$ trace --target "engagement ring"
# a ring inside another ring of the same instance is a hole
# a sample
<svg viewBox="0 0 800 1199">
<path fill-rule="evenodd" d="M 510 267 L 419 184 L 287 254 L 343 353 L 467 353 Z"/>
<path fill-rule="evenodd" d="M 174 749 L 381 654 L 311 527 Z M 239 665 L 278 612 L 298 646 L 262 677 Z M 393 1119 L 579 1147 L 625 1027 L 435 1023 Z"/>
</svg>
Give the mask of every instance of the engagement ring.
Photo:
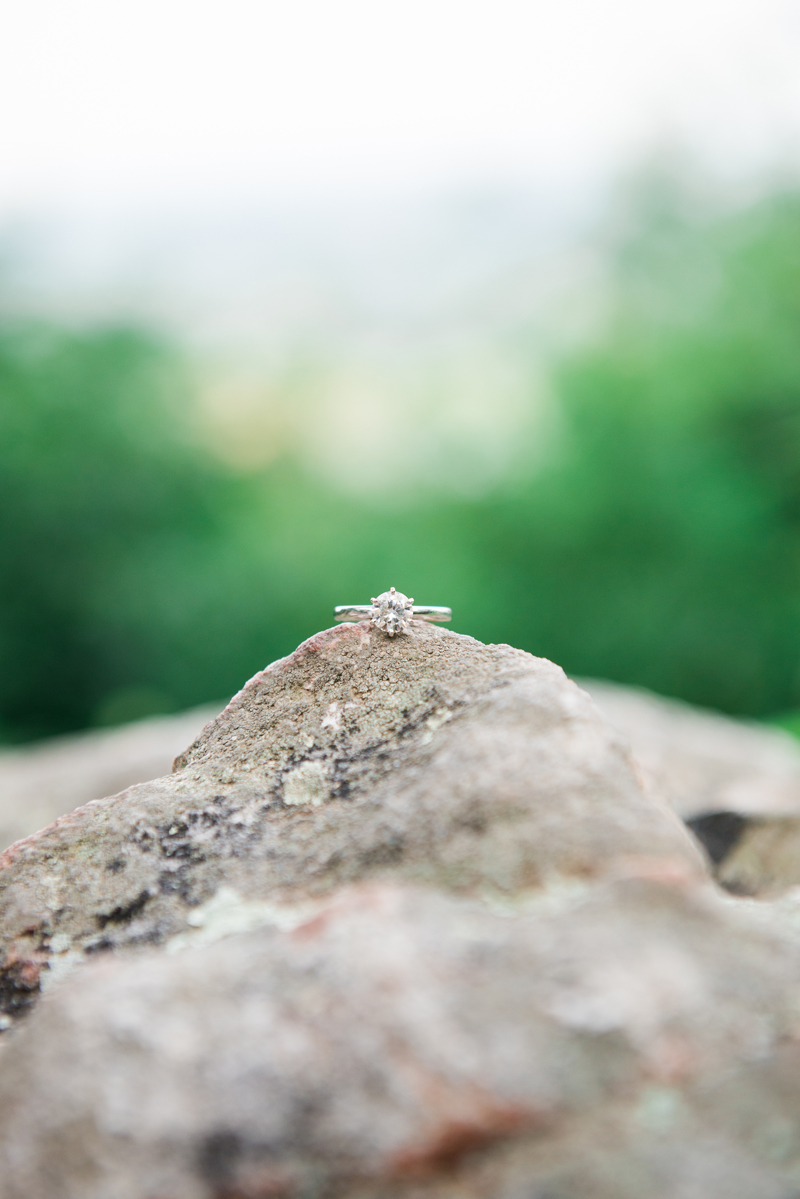
<svg viewBox="0 0 800 1199">
<path fill-rule="evenodd" d="M 372 625 L 392 636 L 399 632 L 409 632 L 411 619 L 416 619 L 437 622 L 444 622 L 452 620 L 452 611 L 449 607 L 415 606 L 412 598 L 407 597 L 393 587 L 388 591 L 371 600 L 371 605 L 349 605 L 337 606 L 334 611 L 335 621 L 361 621 L 369 619 Z"/>
</svg>

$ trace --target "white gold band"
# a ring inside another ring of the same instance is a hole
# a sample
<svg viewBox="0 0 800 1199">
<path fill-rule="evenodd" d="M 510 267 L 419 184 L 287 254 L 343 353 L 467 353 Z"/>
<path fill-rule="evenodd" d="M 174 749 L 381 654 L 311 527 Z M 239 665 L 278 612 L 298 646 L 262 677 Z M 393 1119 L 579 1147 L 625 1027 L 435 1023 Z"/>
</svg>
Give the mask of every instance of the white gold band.
<svg viewBox="0 0 800 1199">
<path fill-rule="evenodd" d="M 345 605 L 334 607 L 334 617 L 336 621 L 360 621 L 372 618 L 374 611 L 373 605 Z M 414 605 L 411 610 L 411 618 L 436 622 L 449 622 L 452 618 L 452 611 L 450 607 L 427 606 Z"/>
</svg>

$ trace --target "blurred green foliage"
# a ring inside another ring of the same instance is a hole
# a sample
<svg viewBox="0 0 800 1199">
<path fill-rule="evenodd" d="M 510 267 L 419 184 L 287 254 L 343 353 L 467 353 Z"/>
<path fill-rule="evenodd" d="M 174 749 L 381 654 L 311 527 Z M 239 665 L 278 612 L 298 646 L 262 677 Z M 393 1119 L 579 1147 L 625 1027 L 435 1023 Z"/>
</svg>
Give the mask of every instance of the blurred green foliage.
<svg viewBox="0 0 800 1199">
<path fill-rule="evenodd" d="M 553 368 L 560 417 L 548 456 L 488 496 L 467 501 L 431 491 L 407 503 L 388 495 L 368 502 L 339 492 L 285 457 L 261 472 L 239 472 L 219 462 L 194 429 L 191 398 L 179 359 L 162 342 L 127 328 L 85 332 L 5 322 L 0 342 L 0 735 L 15 741 L 227 697 L 257 670 L 330 621 L 333 603 L 361 602 L 393 583 L 424 602 L 453 604 L 456 629 L 551 657 L 573 674 L 614 678 L 740 714 L 763 715 L 800 708 L 800 196 L 788 191 L 731 214 L 699 218 L 663 186 L 642 197 L 609 253 L 608 320 L 591 345 L 563 354 Z"/>
</svg>

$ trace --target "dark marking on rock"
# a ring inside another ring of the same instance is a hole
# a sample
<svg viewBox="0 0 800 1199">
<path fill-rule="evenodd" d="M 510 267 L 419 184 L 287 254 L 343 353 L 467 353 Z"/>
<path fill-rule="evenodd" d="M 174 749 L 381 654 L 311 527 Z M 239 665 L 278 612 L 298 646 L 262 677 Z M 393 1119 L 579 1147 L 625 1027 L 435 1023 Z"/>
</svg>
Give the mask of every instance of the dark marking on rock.
<svg viewBox="0 0 800 1199">
<path fill-rule="evenodd" d="M 747 818 L 735 812 L 723 811 L 702 814 L 687 820 L 686 824 L 705 848 L 714 865 L 719 865 L 737 845 L 748 823 Z"/>
<path fill-rule="evenodd" d="M 149 889 L 144 889 L 136 898 L 126 905 L 119 905 L 109 913 L 98 914 L 96 919 L 101 930 L 110 924 L 119 925 L 127 923 L 141 913 L 146 905 L 152 897 Z"/>
<path fill-rule="evenodd" d="M 753 898 L 757 893 L 757 888 L 751 886 L 740 880 L 726 880 L 721 882 L 721 886 L 729 893 L 744 898 Z M 800 1199 L 800 1192 L 796 1197 L 792 1195 L 792 1199 Z"/>
<path fill-rule="evenodd" d="M 123 871 L 126 867 L 126 862 L 124 858 L 118 857 L 107 863 L 105 869 L 110 873 L 115 874 Z"/>
<path fill-rule="evenodd" d="M 113 950 L 114 946 L 114 942 L 109 937 L 103 937 L 97 941 L 88 944 L 84 947 L 84 951 L 87 955 L 92 954 L 96 954 Z"/>
<path fill-rule="evenodd" d="M 125 944 L 129 946 L 134 945 L 149 945 L 160 944 L 164 939 L 167 932 L 162 922 L 158 922 L 151 928 L 143 932 L 125 939 Z"/>
<path fill-rule="evenodd" d="M 405 840 L 401 834 L 390 832 L 384 841 L 369 848 L 361 855 L 360 860 L 363 867 L 368 868 L 390 865 L 396 863 L 402 859 L 405 849 Z"/>
<path fill-rule="evenodd" d="M 220 1130 L 205 1137 L 199 1147 L 197 1158 L 197 1168 L 201 1178 L 217 1187 L 221 1184 L 228 1184 L 233 1178 L 237 1164 L 242 1152 L 242 1143 L 239 1134 L 231 1130 Z"/>
<path fill-rule="evenodd" d="M 18 960 L 0 970 L 0 1011 L 7 1015 L 16 1017 L 26 1013 L 34 1004 L 40 991 L 39 964 L 29 960 Z"/>
<path fill-rule="evenodd" d="M 162 845 L 162 851 L 165 857 L 172 859 L 187 861 L 198 864 L 206 860 L 207 855 L 200 850 L 198 846 L 189 839 L 175 843 Z"/>
<path fill-rule="evenodd" d="M 163 895 L 177 895 L 192 907 L 198 902 L 195 895 L 193 884 L 189 869 L 190 861 L 184 861 L 177 869 L 163 870 L 159 876 L 159 889 Z"/>
<path fill-rule="evenodd" d="M 489 821 L 486 815 L 481 813 L 473 813 L 466 816 L 458 822 L 460 827 L 477 835 L 482 835 L 488 827 Z"/>
</svg>

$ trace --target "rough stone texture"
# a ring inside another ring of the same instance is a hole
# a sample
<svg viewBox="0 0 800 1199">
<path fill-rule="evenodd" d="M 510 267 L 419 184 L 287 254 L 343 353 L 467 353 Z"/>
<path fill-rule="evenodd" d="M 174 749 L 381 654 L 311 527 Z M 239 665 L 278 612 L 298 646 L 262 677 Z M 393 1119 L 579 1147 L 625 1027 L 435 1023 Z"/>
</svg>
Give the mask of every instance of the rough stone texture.
<svg viewBox="0 0 800 1199">
<path fill-rule="evenodd" d="M 266 929 L 212 943 L 193 947 L 97 960 L 53 992 L 10 1038 L 0 1080 L 0 1195 L 4 1199 L 489 1199 L 792 1199 L 800 1186 L 800 945 L 789 918 L 768 929 L 762 911 L 662 866 L 660 877 L 578 882 L 530 895 L 498 912 L 480 901 L 395 883 L 363 883 L 322 901 L 315 915 L 284 909 L 284 930 Z"/>
<path fill-rule="evenodd" d="M 0 1008 L 9 1020 L 32 1005 L 41 987 L 69 970 L 87 952 L 141 948 L 186 930 L 191 912 L 226 884 L 251 900 L 285 900 L 320 895 L 341 884 L 386 873 L 455 890 L 509 894 L 562 878 L 602 874 L 630 856 L 665 857 L 702 876 L 707 866 L 696 844 L 669 808 L 644 794 L 623 744 L 601 720 L 589 699 L 554 664 L 506 646 L 491 646 L 417 621 L 412 635 L 389 639 L 364 623 L 325 630 L 253 678 L 177 762 L 174 775 L 86 805 L 0 856 Z"/>
<path fill-rule="evenodd" d="M 731 812 L 746 817 L 800 815 L 800 742 L 787 732 L 734 719 L 645 691 L 596 680 L 579 680 L 579 685 L 587 690 L 607 721 L 628 740 L 648 788 L 669 803 L 686 821 L 712 813 Z"/>
<path fill-rule="evenodd" d="M 90 800 L 113 794 L 127 787 L 167 773 L 175 756 L 218 713 L 219 708 L 202 707 L 175 716 L 148 718 L 123 727 L 50 739 L 41 743 L 0 752 L 0 852 L 20 838 L 26 837 Z"/>
</svg>

